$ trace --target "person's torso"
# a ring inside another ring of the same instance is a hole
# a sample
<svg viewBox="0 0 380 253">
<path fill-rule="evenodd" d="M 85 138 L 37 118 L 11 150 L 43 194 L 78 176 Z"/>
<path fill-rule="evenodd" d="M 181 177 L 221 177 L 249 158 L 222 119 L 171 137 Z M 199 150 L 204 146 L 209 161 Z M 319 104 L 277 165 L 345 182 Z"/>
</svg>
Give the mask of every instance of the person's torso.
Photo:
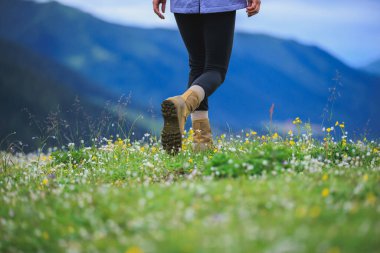
<svg viewBox="0 0 380 253">
<path fill-rule="evenodd" d="M 171 12 L 178 13 L 211 13 L 220 12 L 231 11 L 244 8 L 248 5 L 246 0 L 170 0 Z"/>
</svg>

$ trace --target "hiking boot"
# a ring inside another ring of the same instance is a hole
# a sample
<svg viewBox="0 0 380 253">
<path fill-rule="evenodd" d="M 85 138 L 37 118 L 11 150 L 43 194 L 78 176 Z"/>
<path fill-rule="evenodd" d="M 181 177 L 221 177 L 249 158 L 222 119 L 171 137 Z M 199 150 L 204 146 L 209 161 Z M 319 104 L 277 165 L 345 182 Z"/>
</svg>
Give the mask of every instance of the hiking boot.
<svg viewBox="0 0 380 253">
<path fill-rule="evenodd" d="M 187 90 L 183 95 L 171 97 L 163 101 L 161 105 L 162 109 L 161 109 L 164 120 L 164 126 L 161 135 L 161 139 L 163 147 L 168 153 L 174 154 L 178 153 L 182 145 L 182 136 L 184 133 L 184 129 L 187 117 L 200 105 L 200 95 L 193 90 Z"/>
<path fill-rule="evenodd" d="M 207 118 L 203 119 L 193 120 L 192 125 L 193 131 L 194 133 L 193 138 L 193 142 L 192 146 L 194 151 L 198 152 L 199 151 L 203 151 L 213 149 L 213 145 L 211 128 L 210 125 L 209 120 L 210 119 Z"/>
</svg>

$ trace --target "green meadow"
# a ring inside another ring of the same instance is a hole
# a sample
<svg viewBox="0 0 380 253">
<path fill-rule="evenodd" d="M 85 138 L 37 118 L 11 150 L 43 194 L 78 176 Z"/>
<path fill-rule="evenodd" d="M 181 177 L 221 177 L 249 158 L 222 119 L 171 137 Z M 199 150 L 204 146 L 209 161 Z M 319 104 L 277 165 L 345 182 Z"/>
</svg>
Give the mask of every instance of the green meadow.
<svg viewBox="0 0 380 253">
<path fill-rule="evenodd" d="M 380 151 L 379 143 L 365 138 L 353 141 L 345 130 L 345 125 L 339 122 L 324 130 L 324 140 L 314 138 L 310 125 L 297 118 L 294 122 L 297 131 L 281 134 L 274 131 L 260 136 L 253 130 L 239 133 L 214 136 L 215 149 L 195 154 L 191 149 L 192 129 L 185 133 L 181 152 L 175 156 L 164 153 L 158 137 L 147 134 L 142 139 L 131 142 L 128 138 L 104 138 L 100 143 L 89 146 L 70 144 L 63 148 L 29 154 L 0 153 L 0 252 L 121 252 L 126 253 L 159 252 L 317 252 L 325 253 L 364 252 L 380 252 Z"/>
</svg>

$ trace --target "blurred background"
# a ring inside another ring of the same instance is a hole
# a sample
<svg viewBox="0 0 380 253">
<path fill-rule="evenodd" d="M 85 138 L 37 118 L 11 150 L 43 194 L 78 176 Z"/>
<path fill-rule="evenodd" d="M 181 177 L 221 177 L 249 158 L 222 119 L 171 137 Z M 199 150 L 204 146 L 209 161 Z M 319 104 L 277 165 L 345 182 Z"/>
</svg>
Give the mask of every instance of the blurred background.
<svg viewBox="0 0 380 253">
<path fill-rule="evenodd" d="M 164 98 L 182 93 L 186 88 L 188 68 L 187 54 L 168 6 L 165 20 L 158 19 L 153 13 L 150 0 L 64 0 L 52 1 L 0 0 L 0 138 L 2 149 L 15 140 L 29 150 L 49 141 L 53 145 L 64 145 L 70 142 L 85 142 L 118 134 L 122 137 L 140 138 L 146 133 L 158 135 L 161 129 L 160 103 Z M 263 0 L 260 14 L 248 19 L 243 9 L 238 11 L 234 47 L 226 82 L 210 97 L 210 119 L 215 134 L 226 132 L 236 133 L 250 129 L 264 133 L 270 130 L 284 134 L 295 127 L 291 124 L 295 117 L 299 117 L 305 122 L 310 122 L 315 136 L 321 136 L 323 127 L 334 126 L 336 121 L 345 122 L 349 138 L 378 138 L 380 134 L 380 14 L 380 2 L 376 0 L 364 0 L 359 2 L 351 0 L 319 1 L 292 0 L 286 1 Z M 273 104 L 274 108 L 271 123 L 269 110 Z"/>
</svg>

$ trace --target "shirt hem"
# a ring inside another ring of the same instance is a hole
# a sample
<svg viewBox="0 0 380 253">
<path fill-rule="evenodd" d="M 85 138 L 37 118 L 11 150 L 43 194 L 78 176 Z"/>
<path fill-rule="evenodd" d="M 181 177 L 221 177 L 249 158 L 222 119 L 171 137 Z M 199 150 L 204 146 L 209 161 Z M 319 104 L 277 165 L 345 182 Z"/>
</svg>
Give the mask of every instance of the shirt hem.
<svg viewBox="0 0 380 253">
<path fill-rule="evenodd" d="M 210 13 L 225 12 L 232 11 L 245 8 L 247 7 L 247 4 L 241 3 L 243 4 L 238 4 L 226 7 L 225 6 L 215 7 L 208 7 L 208 8 L 200 6 L 202 7 L 198 8 L 200 7 L 188 8 L 171 8 L 171 12 L 173 13 L 190 14 L 205 14 Z"/>
</svg>

